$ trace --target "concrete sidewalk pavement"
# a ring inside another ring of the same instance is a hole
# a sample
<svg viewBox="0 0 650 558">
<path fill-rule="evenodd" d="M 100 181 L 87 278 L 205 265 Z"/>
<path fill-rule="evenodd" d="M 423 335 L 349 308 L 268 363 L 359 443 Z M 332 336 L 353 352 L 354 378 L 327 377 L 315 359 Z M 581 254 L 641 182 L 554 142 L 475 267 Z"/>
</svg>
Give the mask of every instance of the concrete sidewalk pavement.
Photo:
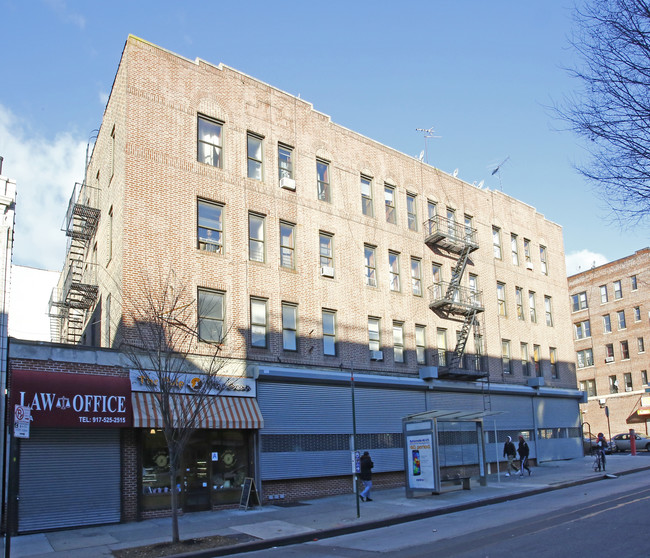
<svg viewBox="0 0 650 558">
<path fill-rule="evenodd" d="M 472 479 L 471 490 L 461 490 L 459 486 L 446 486 L 442 495 L 423 494 L 415 498 L 406 498 L 404 488 L 373 491 L 373 502 L 360 502 L 360 517 L 357 517 L 355 495 L 349 494 L 304 501 L 298 504 L 285 506 L 269 505 L 254 509 L 191 513 L 179 517 L 181 539 L 199 538 L 214 535 L 235 536 L 245 534 L 258 540 L 184 555 L 201 557 L 226 555 L 247 549 L 256 549 L 329 537 L 449 513 L 604 479 L 605 474 L 594 472 L 592 456 L 570 460 L 544 463 L 532 468 L 532 475 L 521 477 L 490 474 L 487 486 L 480 486 L 477 480 Z M 113 557 L 112 551 L 170 541 L 171 521 L 168 517 L 132 523 L 117 524 L 11 537 L 11 558 L 94 558 Z M 607 459 L 607 474 L 621 475 L 650 469 L 650 456 L 610 455 Z"/>
</svg>

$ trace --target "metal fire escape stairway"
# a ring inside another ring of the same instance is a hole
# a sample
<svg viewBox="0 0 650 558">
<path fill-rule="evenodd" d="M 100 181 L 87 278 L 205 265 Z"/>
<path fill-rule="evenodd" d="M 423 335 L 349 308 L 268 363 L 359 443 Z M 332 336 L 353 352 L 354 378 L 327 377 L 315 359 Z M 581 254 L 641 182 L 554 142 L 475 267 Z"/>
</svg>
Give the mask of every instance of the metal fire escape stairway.
<svg viewBox="0 0 650 558">
<path fill-rule="evenodd" d="M 440 281 L 430 287 L 430 300 L 429 307 L 440 317 L 462 321 L 462 325 L 457 334 L 457 341 L 454 351 L 442 358 L 439 364 L 439 378 L 475 381 L 487 377 L 483 384 L 484 401 L 486 408 L 490 408 L 489 393 L 489 377 L 483 357 L 483 342 L 482 325 L 478 318 L 483 309 L 480 292 L 472 288 L 462 287 L 461 282 L 470 254 L 478 248 L 475 229 L 441 216 L 435 216 L 425 223 L 426 236 L 425 243 L 431 248 L 441 249 L 458 257 L 451 273 L 451 280 L 447 282 Z M 475 354 L 465 355 L 467 343 L 472 330 L 474 334 Z"/>
<path fill-rule="evenodd" d="M 96 232 L 100 217 L 100 210 L 79 202 L 84 189 L 84 185 L 77 183 L 74 188 L 67 211 L 63 229 L 69 238 L 64 279 L 61 290 L 55 289 L 50 300 L 51 331 L 54 341 L 76 344 L 80 339 L 83 332 L 86 315 L 86 311 L 94 306 L 98 293 L 98 286 L 84 282 L 84 262 L 87 249 Z M 58 330 L 58 339 L 54 337 Z"/>
</svg>

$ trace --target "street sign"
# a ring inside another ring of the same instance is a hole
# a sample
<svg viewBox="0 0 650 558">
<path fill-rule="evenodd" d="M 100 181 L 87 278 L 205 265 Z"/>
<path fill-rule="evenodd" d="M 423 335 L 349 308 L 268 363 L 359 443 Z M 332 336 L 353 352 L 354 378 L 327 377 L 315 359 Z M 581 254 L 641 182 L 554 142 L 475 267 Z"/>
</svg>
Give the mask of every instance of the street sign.
<svg viewBox="0 0 650 558">
<path fill-rule="evenodd" d="M 18 438 L 29 438 L 30 432 L 31 413 L 31 409 L 29 406 L 15 405 L 14 420 L 14 436 Z"/>
</svg>

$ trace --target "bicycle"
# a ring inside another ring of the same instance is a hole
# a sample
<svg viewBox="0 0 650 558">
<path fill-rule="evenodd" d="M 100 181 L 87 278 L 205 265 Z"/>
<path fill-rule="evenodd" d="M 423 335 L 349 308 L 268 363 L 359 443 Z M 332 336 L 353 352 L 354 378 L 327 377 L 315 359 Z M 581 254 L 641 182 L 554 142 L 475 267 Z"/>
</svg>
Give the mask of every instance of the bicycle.
<svg viewBox="0 0 650 558">
<path fill-rule="evenodd" d="M 605 458 L 602 451 L 598 450 L 596 450 L 595 455 L 595 459 L 593 465 L 594 471 L 598 472 L 603 471 L 605 471 Z"/>
</svg>

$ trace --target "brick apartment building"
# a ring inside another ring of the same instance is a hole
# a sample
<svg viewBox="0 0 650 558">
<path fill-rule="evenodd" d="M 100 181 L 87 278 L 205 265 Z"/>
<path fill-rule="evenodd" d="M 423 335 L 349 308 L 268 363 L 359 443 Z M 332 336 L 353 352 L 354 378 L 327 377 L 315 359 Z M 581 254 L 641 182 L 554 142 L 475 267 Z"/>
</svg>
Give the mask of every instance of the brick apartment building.
<svg viewBox="0 0 650 558">
<path fill-rule="evenodd" d="M 631 255 L 568 277 L 577 367 L 577 378 L 581 389 L 587 393 L 588 401 L 581 406 L 586 431 L 595 434 L 602 431 L 608 437 L 634 429 L 641 434 L 649 435 L 650 401 L 646 401 L 650 360 L 646 347 L 650 340 L 650 248 L 644 248 Z"/>
<path fill-rule="evenodd" d="M 427 411 L 485 418 L 485 447 L 461 420 L 445 422 L 439 439 L 440 463 L 449 468 L 476 467 L 481 460 L 500 461 L 505 435 L 529 437 L 532 459 L 545 460 L 582 455 L 576 382 L 561 228 L 524 203 L 497 191 L 484 190 L 336 124 L 305 101 L 223 65 L 189 60 L 132 36 L 127 41 L 83 183 L 75 188 L 67 218 L 70 247 L 58 291 L 52 302 L 59 342 L 94 347 L 100 361 L 129 327 L 123 301 L 135 301 L 149 281 L 170 268 L 195 295 L 196 318 L 203 340 L 219 341 L 225 330 L 224 350 L 232 360 L 246 364 L 260 414 L 237 428 L 205 425 L 197 434 L 183 465 L 204 493 L 192 509 L 236 503 L 243 477 L 253 476 L 265 502 L 277 498 L 294 499 L 351 491 L 352 372 L 355 380 L 356 448 L 372 452 L 376 485 L 393 486 L 404 483 L 403 417 Z M 142 517 L 170 506 L 161 475 L 165 471 L 164 446 L 154 424 L 145 420 L 133 394 L 133 423 L 120 425 L 132 444 L 139 466 L 131 468 L 137 503 L 125 517 Z M 238 473 L 225 477 L 223 468 L 238 463 Z"/>
</svg>

